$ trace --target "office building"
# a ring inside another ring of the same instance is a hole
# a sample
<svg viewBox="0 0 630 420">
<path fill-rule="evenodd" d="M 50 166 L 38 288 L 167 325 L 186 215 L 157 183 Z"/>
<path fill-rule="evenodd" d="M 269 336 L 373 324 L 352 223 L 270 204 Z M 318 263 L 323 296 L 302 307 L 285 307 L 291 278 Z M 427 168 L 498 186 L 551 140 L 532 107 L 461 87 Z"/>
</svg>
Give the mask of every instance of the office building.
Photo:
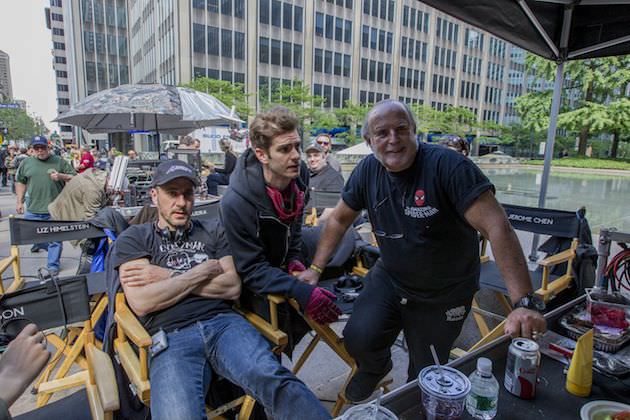
<svg viewBox="0 0 630 420">
<path fill-rule="evenodd" d="M 50 0 L 50 8 L 46 8 L 46 21 L 52 35 L 53 61 L 57 84 L 57 109 L 60 114 L 69 109 L 70 105 L 98 91 L 129 83 L 129 73 L 127 7 L 127 0 Z M 71 141 L 73 137 L 83 143 L 101 143 L 108 146 L 115 145 L 120 148 L 125 148 L 129 135 L 90 135 L 70 126 L 61 125 L 61 135 L 65 142 Z"/>
<path fill-rule="evenodd" d="M 511 44 L 414 0 L 52 0 L 51 7 L 46 9 L 47 23 L 52 32 L 54 67 L 57 77 L 58 109 L 61 113 L 71 104 L 94 92 L 126 83 L 149 83 L 182 84 L 202 76 L 243 84 L 252 108 L 257 111 L 273 99 L 277 86 L 301 81 L 316 95 L 324 98 L 323 109 L 341 108 L 348 101 L 365 104 L 392 97 L 410 103 L 424 104 L 441 111 L 453 105 L 471 109 L 479 121 L 511 122 L 516 118 L 513 101 L 524 89 L 509 76 L 523 71 L 522 54 L 514 54 Z M 123 150 L 134 146 L 141 148 L 140 142 L 109 135 L 110 142 Z M 67 139 L 82 134 L 62 125 L 62 134 Z M 91 135 L 90 140 L 103 138 Z"/>
<path fill-rule="evenodd" d="M 10 66 L 10 58 L 8 54 L 0 49 L 0 100 L 9 100 L 13 98 L 12 85 Z"/>
</svg>

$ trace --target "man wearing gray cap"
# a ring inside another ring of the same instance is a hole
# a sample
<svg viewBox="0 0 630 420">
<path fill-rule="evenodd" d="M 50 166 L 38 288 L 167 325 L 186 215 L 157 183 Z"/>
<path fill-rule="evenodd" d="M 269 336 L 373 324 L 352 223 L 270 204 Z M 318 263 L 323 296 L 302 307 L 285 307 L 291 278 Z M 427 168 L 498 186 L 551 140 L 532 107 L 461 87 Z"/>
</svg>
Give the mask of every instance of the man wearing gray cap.
<svg viewBox="0 0 630 420">
<path fill-rule="evenodd" d="M 306 154 L 310 177 L 309 186 L 312 190 L 322 191 L 339 192 L 343 189 L 344 184 L 344 180 L 340 172 L 337 171 L 328 164 L 324 150 L 318 143 L 313 143 L 304 150 Z"/>
<path fill-rule="evenodd" d="M 231 307 L 240 294 L 241 282 L 235 268 L 222 224 L 219 220 L 202 223 L 191 219 L 194 201 L 194 187 L 199 184 L 194 169 L 183 161 L 171 160 L 161 163 L 156 169 L 151 197 L 158 210 L 158 221 L 131 226 L 120 235 L 110 251 L 109 264 L 118 271 L 127 302 L 156 343 L 150 356 L 151 413 L 152 419 L 190 419 L 205 418 L 205 395 L 216 375 L 222 376 L 242 388 L 263 405 L 275 419 L 322 419 L 330 417 L 309 389 L 278 361 L 259 332 Z"/>
</svg>

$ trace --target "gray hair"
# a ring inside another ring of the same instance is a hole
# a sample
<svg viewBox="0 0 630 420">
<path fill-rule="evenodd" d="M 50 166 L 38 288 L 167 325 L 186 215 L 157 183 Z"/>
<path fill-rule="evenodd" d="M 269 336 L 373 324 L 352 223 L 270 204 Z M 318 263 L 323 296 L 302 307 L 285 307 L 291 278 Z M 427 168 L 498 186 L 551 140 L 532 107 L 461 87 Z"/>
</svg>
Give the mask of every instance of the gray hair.
<svg viewBox="0 0 630 420">
<path fill-rule="evenodd" d="M 364 140 L 368 142 L 370 131 L 369 122 L 372 115 L 378 107 L 393 104 L 398 106 L 402 108 L 406 114 L 409 122 L 413 126 L 413 130 L 414 136 L 416 133 L 417 126 L 414 115 L 411 110 L 406 103 L 397 100 L 391 99 L 385 99 L 375 104 L 369 112 L 366 115 L 364 122 L 361 128 L 361 134 Z"/>
</svg>

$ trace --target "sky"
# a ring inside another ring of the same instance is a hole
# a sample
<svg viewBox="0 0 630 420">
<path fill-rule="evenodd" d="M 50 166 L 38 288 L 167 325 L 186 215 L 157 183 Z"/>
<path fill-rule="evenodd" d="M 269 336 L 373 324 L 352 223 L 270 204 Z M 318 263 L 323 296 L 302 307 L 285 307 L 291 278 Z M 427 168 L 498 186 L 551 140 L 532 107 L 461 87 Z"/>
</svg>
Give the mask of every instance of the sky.
<svg viewBox="0 0 630 420">
<path fill-rule="evenodd" d="M 24 99 L 27 103 L 27 112 L 32 115 L 41 116 L 47 127 L 52 130 L 57 128 L 57 124 L 50 121 L 56 117 L 56 85 L 54 71 L 52 65 L 52 41 L 51 32 L 46 27 L 44 9 L 50 4 L 48 0 L 0 0 L 0 49 L 10 55 L 10 63 L 13 95 L 15 99 Z"/>
</svg>

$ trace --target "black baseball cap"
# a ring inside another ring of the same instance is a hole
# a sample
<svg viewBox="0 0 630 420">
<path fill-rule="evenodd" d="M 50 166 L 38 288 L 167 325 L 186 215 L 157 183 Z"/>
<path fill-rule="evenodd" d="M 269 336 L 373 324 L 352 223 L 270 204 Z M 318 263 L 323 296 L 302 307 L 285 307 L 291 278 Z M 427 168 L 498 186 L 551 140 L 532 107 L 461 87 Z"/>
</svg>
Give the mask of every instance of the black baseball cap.
<svg viewBox="0 0 630 420">
<path fill-rule="evenodd" d="M 152 187 L 161 186 L 177 178 L 183 177 L 189 179 L 195 186 L 199 186 L 199 180 L 195 171 L 194 168 L 185 162 L 180 160 L 170 160 L 163 162 L 155 169 L 152 182 Z"/>
</svg>

